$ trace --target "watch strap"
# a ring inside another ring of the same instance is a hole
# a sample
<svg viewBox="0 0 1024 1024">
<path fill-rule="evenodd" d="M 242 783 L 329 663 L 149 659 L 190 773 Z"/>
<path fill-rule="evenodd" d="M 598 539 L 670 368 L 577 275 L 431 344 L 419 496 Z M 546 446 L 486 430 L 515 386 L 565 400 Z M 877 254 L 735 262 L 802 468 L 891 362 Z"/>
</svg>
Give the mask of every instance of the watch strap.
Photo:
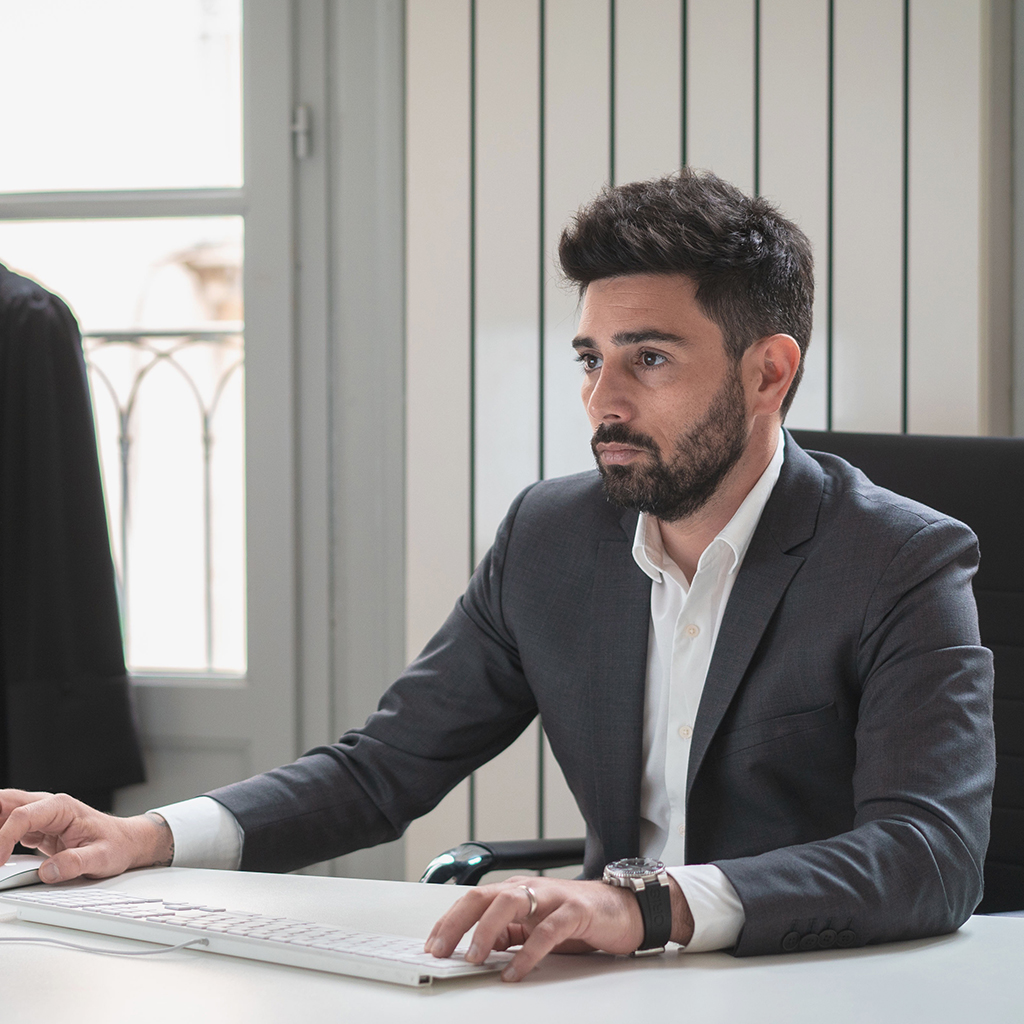
<svg viewBox="0 0 1024 1024">
<path fill-rule="evenodd" d="M 639 903 L 644 927 L 644 938 L 639 948 L 635 951 L 634 956 L 650 955 L 663 952 L 671 936 L 671 892 L 666 872 L 662 871 L 655 879 L 646 881 L 639 879 L 631 880 L 631 885 Z"/>
</svg>

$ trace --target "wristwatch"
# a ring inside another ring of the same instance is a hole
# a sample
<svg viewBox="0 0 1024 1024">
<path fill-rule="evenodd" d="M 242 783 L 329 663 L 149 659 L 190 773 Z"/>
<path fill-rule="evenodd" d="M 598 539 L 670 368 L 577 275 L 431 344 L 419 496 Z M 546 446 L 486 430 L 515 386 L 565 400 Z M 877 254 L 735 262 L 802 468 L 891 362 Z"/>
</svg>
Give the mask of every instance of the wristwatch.
<svg viewBox="0 0 1024 1024">
<path fill-rule="evenodd" d="M 604 869 L 603 881 L 609 884 L 633 890 L 640 906 L 644 927 L 644 938 L 639 948 L 630 955 L 638 957 L 662 953 L 671 935 L 671 901 L 669 879 L 663 863 L 649 858 L 626 858 L 608 864 Z"/>
</svg>

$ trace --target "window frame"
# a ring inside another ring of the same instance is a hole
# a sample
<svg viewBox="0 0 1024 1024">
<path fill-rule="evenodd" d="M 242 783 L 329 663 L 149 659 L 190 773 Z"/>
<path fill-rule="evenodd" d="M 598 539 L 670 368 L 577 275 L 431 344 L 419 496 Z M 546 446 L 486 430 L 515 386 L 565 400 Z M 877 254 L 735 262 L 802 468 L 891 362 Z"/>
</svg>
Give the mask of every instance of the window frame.
<svg viewBox="0 0 1024 1024">
<path fill-rule="evenodd" d="M 243 185 L 239 188 L 124 190 L 0 193 L 0 220 L 66 220 L 230 216 L 244 217 L 245 360 L 247 672 L 237 677 L 216 673 L 132 673 L 146 749 L 196 747 L 234 751 L 251 772 L 289 761 L 296 754 L 296 608 L 293 350 L 293 164 L 290 126 L 292 110 L 292 8 L 269 0 L 244 0 L 242 30 Z M 128 804 L 141 800 L 150 786 L 137 787 Z"/>
</svg>

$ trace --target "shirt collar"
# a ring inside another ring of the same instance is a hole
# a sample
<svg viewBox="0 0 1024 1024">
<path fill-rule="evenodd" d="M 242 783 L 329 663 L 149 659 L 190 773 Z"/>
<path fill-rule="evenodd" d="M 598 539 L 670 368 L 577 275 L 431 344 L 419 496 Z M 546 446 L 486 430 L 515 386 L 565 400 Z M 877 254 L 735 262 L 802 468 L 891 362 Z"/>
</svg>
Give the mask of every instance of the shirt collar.
<svg viewBox="0 0 1024 1024">
<path fill-rule="evenodd" d="M 728 572 L 733 574 L 742 562 L 764 508 L 781 472 L 784 456 L 785 437 L 780 427 L 779 438 L 775 451 L 768 465 L 730 520 L 703 552 L 698 563 L 698 571 L 710 553 L 724 547 L 732 556 Z M 638 519 L 632 551 L 637 566 L 656 583 L 662 582 L 667 559 L 657 519 L 642 512 Z"/>
</svg>

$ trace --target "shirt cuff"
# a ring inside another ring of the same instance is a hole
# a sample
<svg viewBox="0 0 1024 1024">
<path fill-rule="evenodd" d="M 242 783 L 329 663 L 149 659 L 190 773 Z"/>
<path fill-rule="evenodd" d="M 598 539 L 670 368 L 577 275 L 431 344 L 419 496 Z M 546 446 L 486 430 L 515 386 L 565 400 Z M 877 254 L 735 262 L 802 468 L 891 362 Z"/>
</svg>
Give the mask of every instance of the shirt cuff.
<svg viewBox="0 0 1024 1024">
<path fill-rule="evenodd" d="M 694 931 L 690 943 L 680 949 L 686 952 L 704 952 L 734 947 L 745 922 L 745 913 L 740 900 L 732 884 L 719 868 L 710 864 L 666 868 L 668 872 L 679 884 L 688 903 L 694 922 Z"/>
<path fill-rule="evenodd" d="M 243 841 L 243 832 L 234 815 L 220 803 L 209 797 L 201 796 L 151 810 L 164 818 L 171 830 L 174 846 L 172 866 L 181 867 L 237 870 L 240 865 Z"/>
</svg>

